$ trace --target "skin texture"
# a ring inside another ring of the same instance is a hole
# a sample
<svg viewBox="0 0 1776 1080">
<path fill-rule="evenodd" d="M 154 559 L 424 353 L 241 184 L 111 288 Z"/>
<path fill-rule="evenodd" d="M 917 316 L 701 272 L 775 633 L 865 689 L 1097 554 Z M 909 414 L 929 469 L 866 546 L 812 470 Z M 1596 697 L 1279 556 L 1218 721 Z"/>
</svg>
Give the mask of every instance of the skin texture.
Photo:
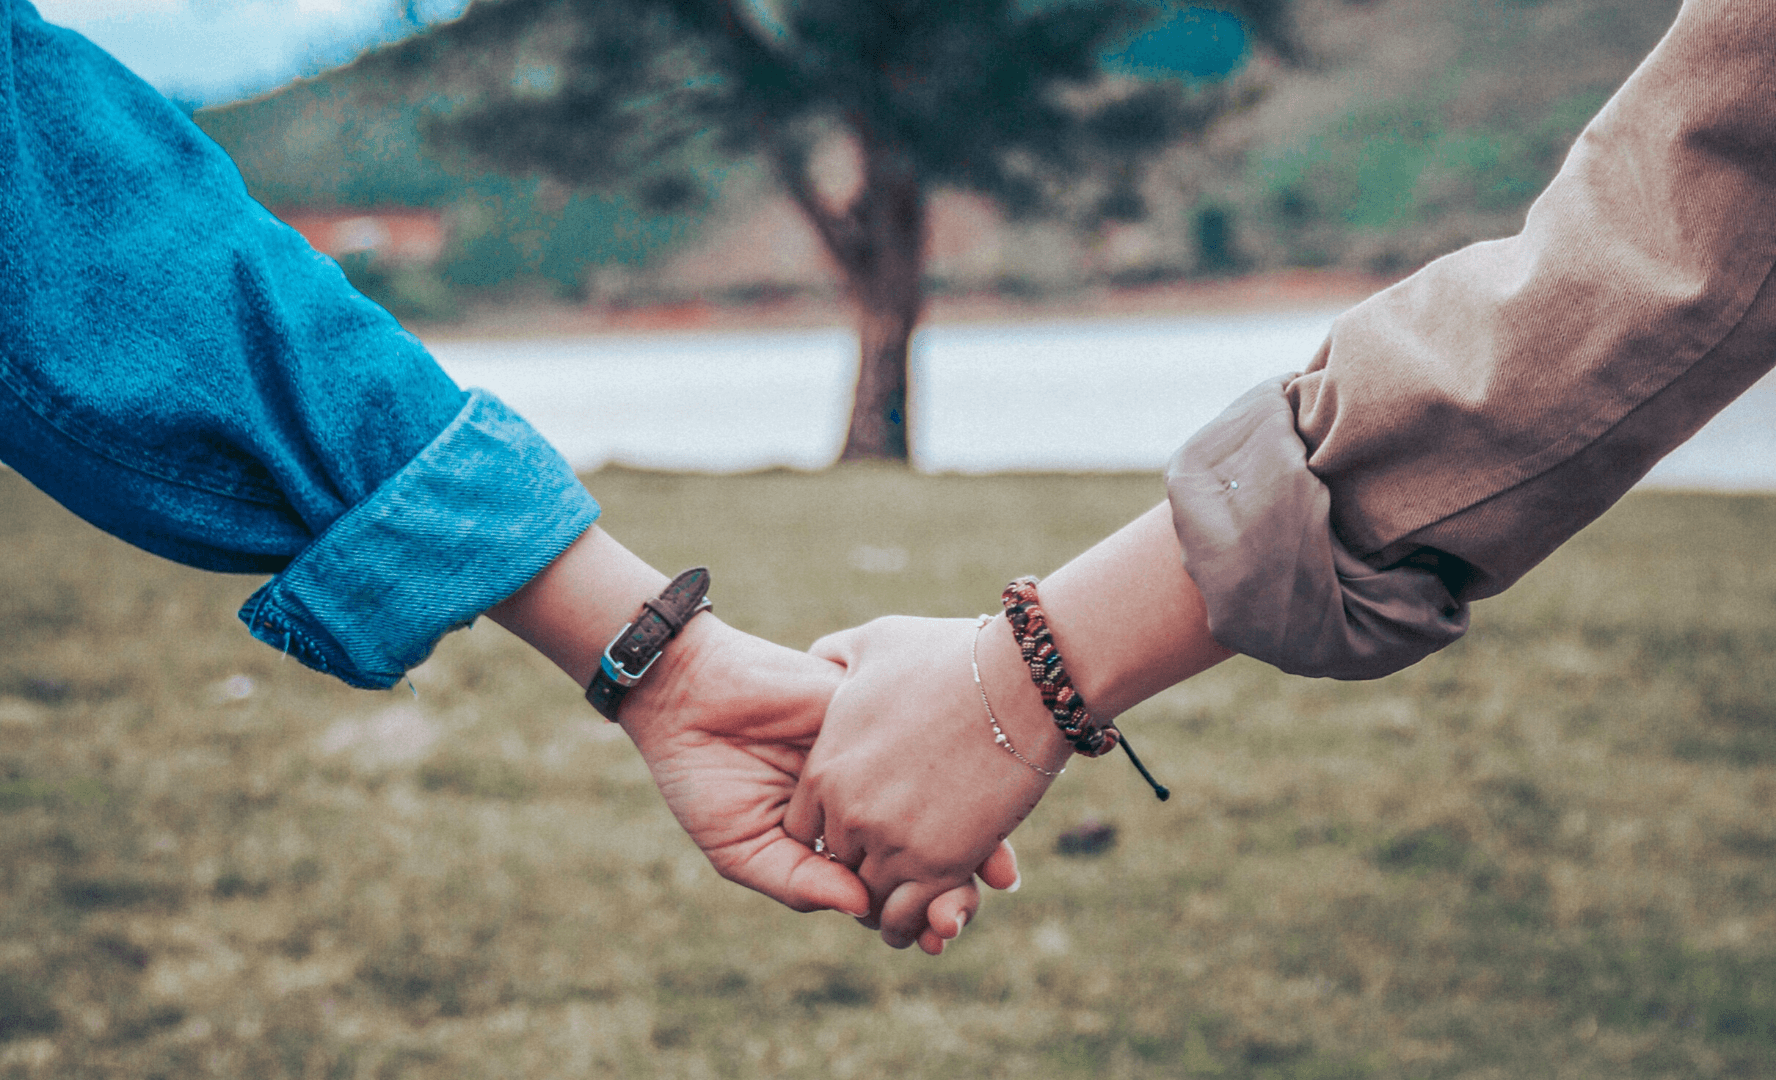
<svg viewBox="0 0 1776 1080">
<path fill-rule="evenodd" d="M 636 745 L 676 819 L 723 877 L 765 894 L 798 911 L 833 909 L 863 916 L 871 911 L 868 891 L 853 871 L 810 850 L 812 838 L 794 839 L 783 828 L 784 815 L 843 670 L 826 661 L 747 635 L 706 612 L 690 621 L 620 708 L 619 721 Z M 603 650 L 645 599 L 658 594 L 668 579 L 595 526 L 526 586 L 487 614 L 550 658 L 583 688 L 595 672 Z M 980 892 L 966 874 L 949 889 L 933 891 L 914 938 L 934 955 L 980 907 Z M 975 863 L 985 880 L 1003 889 L 1018 877 L 1010 849 L 988 849 Z"/>
<path fill-rule="evenodd" d="M 808 756 L 784 824 L 794 838 L 823 834 L 858 872 L 871 897 L 869 924 L 879 926 L 887 944 L 903 948 L 925 934 L 934 900 L 962 882 L 1032 810 L 1055 778 L 1042 775 L 996 745 L 969 664 L 975 621 L 894 617 L 823 638 L 810 652 L 845 668 L 845 680 L 835 693 L 819 741 Z M 1209 635 L 1205 604 L 1186 572 L 1167 504 L 1161 504 L 1040 582 L 1039 597 L 1067 671 L 1096 717 L 1109 720 L 1140 701 L 1232 655 Z M 1023 755 L 1050 772 L 1067 763 L 1071 750 L 1054 727 L 1002 614 L 980 631 L 978 651 L 982 684 L 1002 728 Z"/>
</svg>

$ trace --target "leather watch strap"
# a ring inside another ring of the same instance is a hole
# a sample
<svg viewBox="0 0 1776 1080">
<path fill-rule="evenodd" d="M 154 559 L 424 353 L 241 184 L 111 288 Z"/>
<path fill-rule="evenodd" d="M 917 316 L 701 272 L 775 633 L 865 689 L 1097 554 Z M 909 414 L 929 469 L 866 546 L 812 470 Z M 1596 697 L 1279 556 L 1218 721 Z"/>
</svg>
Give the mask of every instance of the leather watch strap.
<svg viewBox="0 0 1776 1080">
<path fill-rule="evenodd" d="M 621 703 L 631 688 L 644 677 L 664 648 L 696 614 L 713 606 L 706 596 L 711 577 L 705 567 L 697 567 L 681 573 L 671 581 L 658 597 L 644 601 L 634 618 L 610 642 L 586 692 L 587 699 L 607 720 L 616 721 Z"/>
</svg>

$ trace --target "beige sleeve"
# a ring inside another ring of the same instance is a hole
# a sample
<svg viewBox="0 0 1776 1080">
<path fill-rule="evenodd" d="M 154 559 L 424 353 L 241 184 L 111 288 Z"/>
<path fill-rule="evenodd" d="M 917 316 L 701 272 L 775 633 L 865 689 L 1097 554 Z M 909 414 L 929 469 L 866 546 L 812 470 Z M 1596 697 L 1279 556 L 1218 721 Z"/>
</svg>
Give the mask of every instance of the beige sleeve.
<svg viewBox="0 0 1776 1080">
<path fill-rule="evenodd" d="M 1465 632 L 1468 601 L 1498 593 L 1612 504 L 1647 470 L 1772 367 L 1776 354 L 1776 25 L 1759 6 L 1732 0 L 1688 0 L 1664 40 L 1584 132 L 1517 236 L 1457 251 L 1344 314 L 1306 372 L 1260 386 L 1190 440 L 1168 468 L 1168 489 L 1187 568 L 1208 602 L 1211 631 L 1222 644 L 1300 674 L 1370 679 L 1407 666 Z"/>
</svg>

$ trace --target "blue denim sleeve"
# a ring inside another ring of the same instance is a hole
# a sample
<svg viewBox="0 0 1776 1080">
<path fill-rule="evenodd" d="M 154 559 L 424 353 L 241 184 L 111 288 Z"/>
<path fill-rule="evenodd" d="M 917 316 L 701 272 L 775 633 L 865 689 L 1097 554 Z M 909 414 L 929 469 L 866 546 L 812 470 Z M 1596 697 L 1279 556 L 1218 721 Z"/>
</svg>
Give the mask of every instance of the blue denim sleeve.
<svg viewBox="0 0 1776 1080">
<path fill-rule="evenodd" d="M 251 200 L 231 162 L 182 113 L 84 38 L 43 22 L 26 0 L 0 0 L 0 459 L 91 523 L 154 553 L 207 570 L 279 574 L 241 610 L 254 635 L 355 686 L 389 687 L 442 636 L 517 589 L 590 527 L 599 510 L 564 461 L 529 426 L 488 394 L 460 390 L 391 316 L 349 287 L 338 267 Z"/>
</svg>

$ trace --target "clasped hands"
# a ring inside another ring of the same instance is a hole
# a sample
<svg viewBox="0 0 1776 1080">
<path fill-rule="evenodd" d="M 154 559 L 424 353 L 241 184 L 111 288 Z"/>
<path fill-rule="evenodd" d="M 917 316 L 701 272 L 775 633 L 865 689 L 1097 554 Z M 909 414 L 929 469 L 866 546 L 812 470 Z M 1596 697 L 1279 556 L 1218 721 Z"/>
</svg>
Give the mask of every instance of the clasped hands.
<svg viewBox="0 0 1776 1080">
<path fill-rule="evenodd" d="M 981 898 L 973 876 L 1000 890 L 1016 886 L 1016 859 L 1005 839 L 1037 803 L 1072 751 L 1051 723 L 1002 617 L 979 631 L 979 670 L 1001 728 L 1029 763 L 1010 755 L 996 739 L 971 668 L 978 627 L 974 620 L 891 617 L 827 637 L 805 655 L 743 633 L 707 614 L 693 620 L 647 680 L 625 702 L 620 716 L 678 821 L 722 875 L 802 911 L 833 909 L 854 914 L 896 948 L 918 942 L 927 953 L 938 954 L 976 912 Z"/>
<path fill-rule="evenodd" d="M 802 911 L 837 909 L 856 915 L 892 945 L 940 952 L 979 907 L 975 875 L 993 887 L 1013 888 L 1019 875 L 1006 838 L 1038 802 L 1072 751 L 1051 720 L 1003 616 L 980 627 L 969 619 L 886 618 L 824 638 L 803 654 L 740 632 L 710 613 L 692 619 L 621 705 L 618 720 L 640 751 L 672 812 L 720 874 Z M 1209 634 L 1204 600 L 1187 575 L 1164 502 L 1056 571 L 1042 583 L 1043 606 L 1076 688 L 1101 721 L 1231 655 Z M 487 612 L 586 686 L 605 646 L 642 599 L 657 594 L 666 578 L 594 526 L 525 587 Z"/>
</svg>

